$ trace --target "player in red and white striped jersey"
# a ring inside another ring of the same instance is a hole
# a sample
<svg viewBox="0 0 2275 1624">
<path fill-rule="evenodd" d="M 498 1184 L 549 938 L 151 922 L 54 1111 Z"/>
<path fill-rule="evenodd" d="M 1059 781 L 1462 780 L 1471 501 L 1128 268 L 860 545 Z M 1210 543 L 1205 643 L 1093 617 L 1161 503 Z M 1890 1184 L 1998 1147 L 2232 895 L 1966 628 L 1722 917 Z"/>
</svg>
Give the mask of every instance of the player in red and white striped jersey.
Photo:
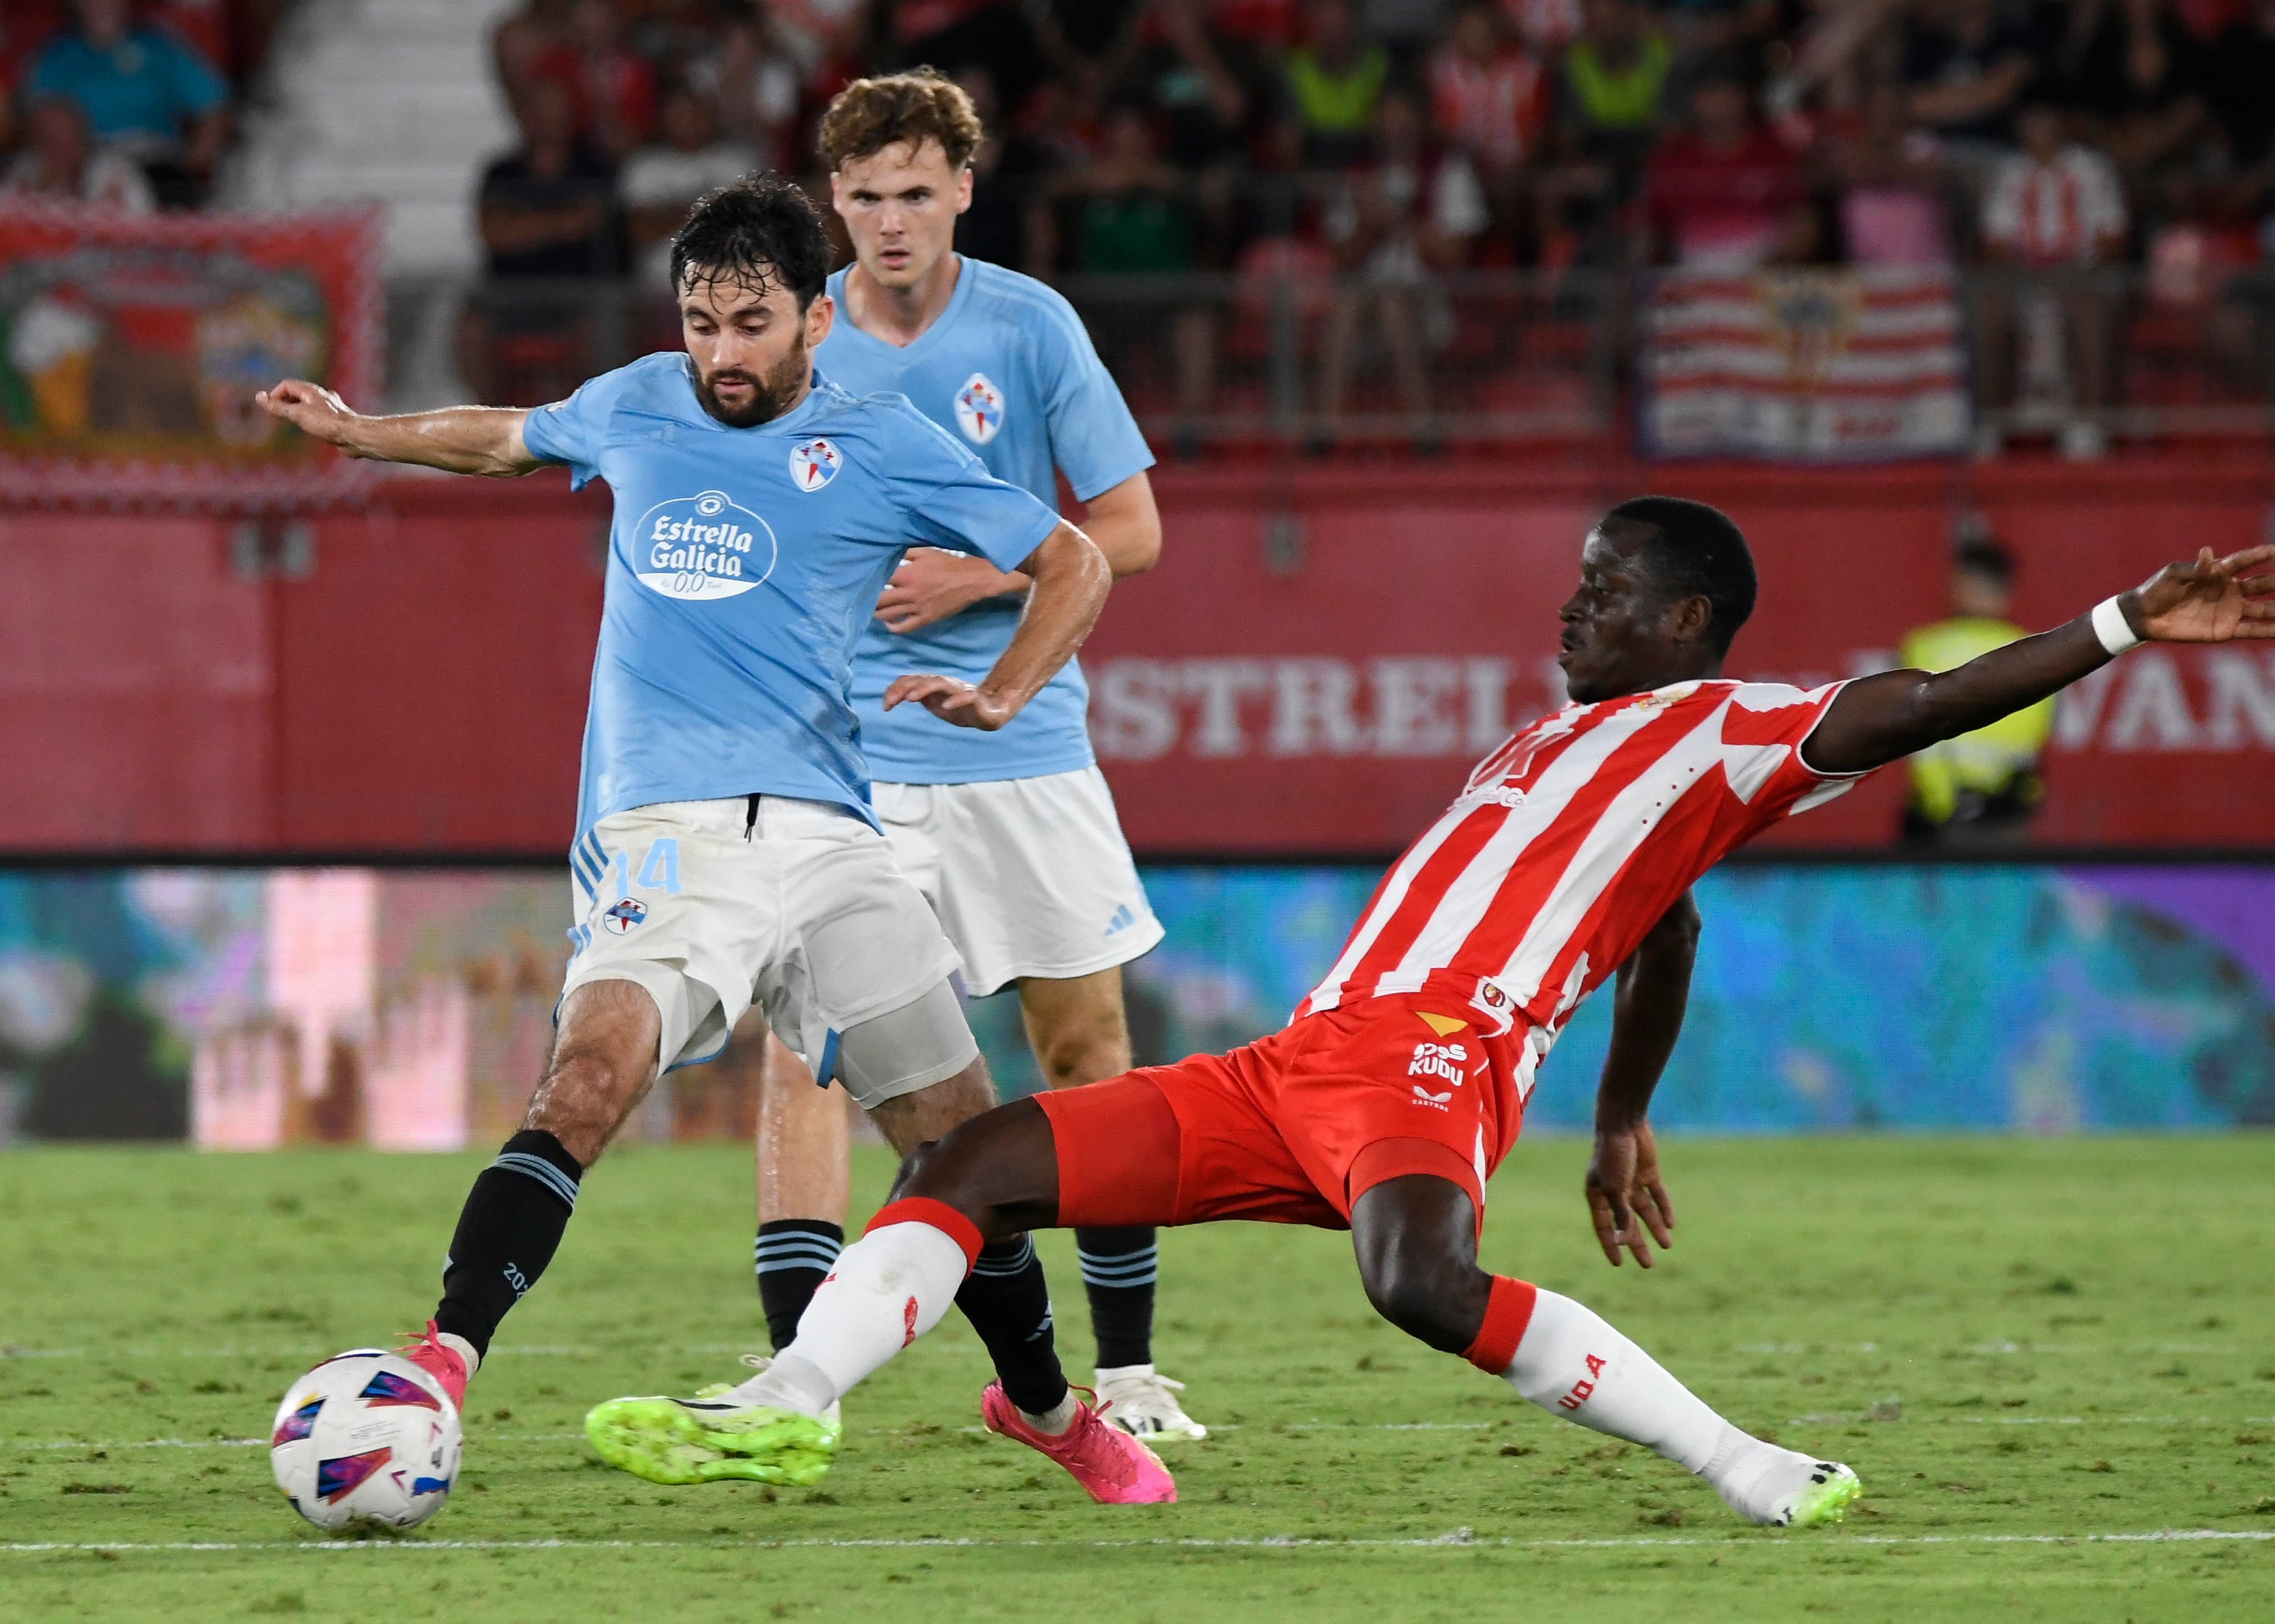
<svg viewBox="0 0 2275 1624">
<path fill-rule="evenodd" d="M 896 1195 L 808 1307 L 793 1342 L 743 1394 L 752 1454 L 764 1454 L 785 1410 L 814 1416 L 939 1319 L 984 1243 L 1036 1226 L 1176 1224 L 1241 1217 L 1350 1229 L 1366 1295 L 1384 1317 L 1435 1348 L 1461 1354 L 1553 1413 L 1655 1449 L 1705 1478 L 1736 1512 L 1759 1523 L 1836 1522 L 1862 1489 L 1849 1469 L 1751 1438 L 1725 1421 L 1630 1341 L 1579 1303 L 1477 1265 L 1486 1178 L 1514 1141 L 1541 1061 L 1576 1004 L 1616 971 L 1614 1036 L 1599 1086 L 1588 1200 L 1608 1261 L 1670 1244 L 1673 1214 L 1644 1112 L 1681 1025 L 1699 926 L 1688 887 L 1726 853 L 1776 820 L 1831 798 L 1872 768 L 2039 701 L 2136 644 L 2275 638 L 2275 545 L 2174 566 L 2053 631 L 2020 640 L 1941 675 L 1901 670 L 1811 691 L 1722 679 L 1720 663 L 1755 601 L 1754 568 L 1737 527 L 1703 504 L 1650 496 L 1614 508 L 1585 540 L 1578 588 L 1561 610 L 1568 705 L 1496 750 L 1453 805 L 1387 874 L 1335 964 L 1283 1031 L 1242 1048 L 1013 1103 L 966 1123 L 910 1159 Z"/>
</svg>

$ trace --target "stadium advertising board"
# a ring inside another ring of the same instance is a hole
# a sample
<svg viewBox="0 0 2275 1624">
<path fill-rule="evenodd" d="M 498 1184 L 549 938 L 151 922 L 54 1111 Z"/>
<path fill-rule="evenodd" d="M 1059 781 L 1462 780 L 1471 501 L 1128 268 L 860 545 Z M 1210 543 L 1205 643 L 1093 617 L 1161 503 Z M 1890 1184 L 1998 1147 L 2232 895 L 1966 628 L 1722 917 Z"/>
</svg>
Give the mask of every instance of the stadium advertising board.
<svg viewBox="0 0 2275 1624">
<path fill-rule="evenodd" d="M 1659 275 L 1649 303 L 1637 397 L 1639 437 L 1647 453 L 1664 457 L 1737 455 L 1789 461 L 1851 462 L 1955 453 L 1967 446 L 1970 432 L 1968 370 L 1955 276 L 1935 268 L 1878 268 L 1860 270 L 1787 269 L 1741 274 L 1673 270 Z"/>
<path fill-rule="evenodd" d="M 395 481 L 361 511 L 317 517 L 305 570 L 248 575 L 232 555 L 230 522 L 200 515 L 8 514 L 0 518 L 0 565 L 21 589 L 0 603 L 0 690 L 13 700 L 11 743 L 42 767 L 0 797 L 0 851 L 516 853 L 551 860 L 567 850 L 601 585 L 593 561 L 607 497 L 544 475 L 518 483 Z M 1091 730 L 1140 856 L 1376 857 L 1400 849 L 1442 810 L 1485 750 L 1560 701 L 1556 616 L 1590 520 L 1643 481 L 1614 470 L 1566 495 L 1477 470 L 1324 465 L 1296 484 L 1159 470 L 1167 545 L 1156 570 L 1121 583 L 1082 656 L 1092 684 Z M 2029 835 L 2044 849 L 2263 850 L 2275 833 L 2275 661 L 2266 647 L 2135 650 L 2063 699 L 2045 767 L 2047 797 Z M 1732 674 L 1813 684 L 1886 665 L 1907 631 L 1942 617 L 1954 500 L 1945 471 L 1732 475 L 1699 470 L 1655 484 L 1724 505 L 1750 536 L 1764 581 L 1758 610 L 1733 650 Z M 2261 472 L 2183 479 L 2054 467 L 2032 479 L 1978 473 L 1974 503 L 2021 558 L 2015 618 L 2046 627 L 2196 548 L 2251 546 L 2266 532 L 2270 487 Z M 1883 848 L 1895 836 L 1905 779 L 1894 767 L 1765 836 L 1762 847 Z"/>
<path fill-rule="evenodd" d="M 356 403 L 371 398 L 380 363 L 379 215 L 371 209 L 275 216 L 146 215 L 11 200 L 0 211 L 0 500 L 69 503 L 192 502 L 234 509 L 336 496 L 368 487 L 369 469 L 302 436 L 255 407 L 253 394 L 283 375 L 319 379 Z"/>
<path fill-rule="evenodd" d="M 1687 1024 L 1653 1110 L 1662 1127 L 1721 1133 L 1872 1128 L 2069 1130 L 2210 1128 L 2275 1122 L 2275 866 L 1812 866 L 1748 868 L 1708 875 L 1697 892 L 1706 923 Z M 564 961 L 570 889 L 562 877 L 527 871 L 390 872 L 347 869 L 0 872 L 0 1137 L 190 1137 L 215 1150 L 332 1141 L 413 1151 L 492 1144 L 513 1129 L 543 1061 Z M 1141 1063 L 1228 1049 L 1278 1028 L 1333 957 L 1378 877 L 1364 866 L 1228 868 L 1150 867 L 1144 877 L 1168 937 L 1127 972 L 1130 1028 Z M 732 1049 L 720 1062 L 676 1071 L 632 1130 L 639 1137 L 748 1138 L 756 1103 L 749 1057 Z M 1528 1106 L 1528 1129 L 1585 1132 L 1609 1028 L 1609 998 L 1597 997 L 1575 1016 Z M 970 1007 L 993 1072 L 1012 1093 L 1039 1085 L 1012 993 Z"/>
<path fill-rule="evenodd" d="M 1083 656 L 1092 684 L 1092 731 L 1134 842 L 1150 853 L 1380 853 L 1401 847 L 1445 806 L 1473 762 L 1509 731 L 1562 703 L 1556 609 L 1573 582 L 1576 545 L 1598 508 L 1382 498 L 1342 503 L 1319 495 L 1300 506 L 1301 563 L 1276 568 L 1266 517 L 1226 505 L 1172 510 L 1165 558 L 1153 574 L 1123 583 Z M 2141 648 L 2062 696 L 2045 771 L 2049 796 L 2030 832 L 2040 844 L 2075 847 L 2259 847 L 2275 833 L 2275 653 L 2242 644 L 2224 649 Z M 1889 668 L 1905 631 L 1943 616 L 1948 516 L 1942 510 L 1860 502 L 1840 508 L 1723 499 L 1750 536 L 1764 583 L 1758 608 L 1732 652 L 1730 675 L 1811 686 Z M 2027 625 L 2048 626 L 2200 545 L 2241 547 L 2257 541 L 2264 505 L 2203 510 L 2184 501 L 2160 509 L 2023 503 L 1991 516 L 2023 556 L 2016 613 Z M 1880 847 L 1894 836 L 1905 782 L 1893 767 L 1765 837 L 1768 845 Z"/>
</svg>

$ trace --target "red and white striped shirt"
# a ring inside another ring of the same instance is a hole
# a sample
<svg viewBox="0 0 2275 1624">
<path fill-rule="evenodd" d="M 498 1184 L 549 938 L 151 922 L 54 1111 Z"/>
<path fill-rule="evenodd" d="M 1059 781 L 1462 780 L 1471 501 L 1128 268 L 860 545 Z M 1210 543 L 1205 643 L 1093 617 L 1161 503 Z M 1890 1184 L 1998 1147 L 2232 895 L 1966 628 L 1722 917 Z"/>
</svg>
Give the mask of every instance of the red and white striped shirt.
<svg viewBox="0 0 2275 1624">
<path fill-rule="evenodd" d="M 2123 193 L 2116 168 L 2106 155 L 2091 148 L 2071 146 L 2044 165 L 2021 153 L 2007 158 L 1995 171 L 1983 205 L 1982 231 L 1986 239 L 2033 266 L 2098 263 L 2107 243 L 2128 230 Z"/>
<path fill-rule="evenodd" d="M 1620 965 L 1689 885 L 1736 846 L 1782 817 L 1834 799 L 1858 776 L 1821 774 L 1802 763 L 1799 750 L 1844 684 L 1806 691 L 1783 684 L 1711 679 L 1590 705 L 1569 705 L 1507 742 L 1474 770 L 1462 796 L 1387 873 L 1333 968 L 1295 1013 L 1297 1018 L 1367 998 L 1431 991 L 1478 1010 L 1502 1032 L 1520 1020 L 1531 1028 L 1515 1086 L 1520 1105 L 1531 1091 L 1534 1069 L 1575 1007 Z"/>
</svg>

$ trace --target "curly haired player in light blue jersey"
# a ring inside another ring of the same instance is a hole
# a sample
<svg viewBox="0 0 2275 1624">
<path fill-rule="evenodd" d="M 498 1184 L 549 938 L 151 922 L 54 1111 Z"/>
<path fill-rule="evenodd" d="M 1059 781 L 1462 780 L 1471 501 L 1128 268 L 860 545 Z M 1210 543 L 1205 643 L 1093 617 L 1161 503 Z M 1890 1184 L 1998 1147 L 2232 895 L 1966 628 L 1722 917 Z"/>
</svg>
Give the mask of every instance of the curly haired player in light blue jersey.
<svg viewBox="0 0 2275 1624">
<path fill-rule="evenodd" d="M 675 239 L 671 268 L 686 352 L 653 355 L 587 382 L 568 399 L 535 411 L 466 407 L 381 419 L 357 415 L 329 391 L 293 380 L 261 397 L 274 414 L 355 456 L 502 477 L 556 463 L 611 487 L 615 509 L 571 864 L 576 928 L 554 1047 L 520 1129 L 473 1184 L 450 1245 L 435 1316 L 406 1355 L 457 1402 L 503 1317 L 541 1274 L 563 1236 L 583 1178 L 661 1070 L 711 1057 L 753 1003 L 824 1076 L 835 1076 L 903 1154 L 989 1107 L 994 1091 L 949 978 L 956 959 L 925 899 L 895 865 L 872 807 L 850 686 L 851 647 L 909 546 L 954 547 L 1032 579 L 1023 614 L 986 671 L 896 674 L 880 703 L 923 709 L 943 726 L 990 733 L 1014 721 L 1072 655 L 1100 608 L 1111 578 L 1098 548 L 1032 494 L 993 477 L 971 452 L 893 394 L 848 394 L 817 371 L 811 353 L 831 329 L 828 240 L 820 212 L 795 185 L 761 176 L 707 195 Z M 1146 1449 L 1073 1396 L 1036 1317 L 1048 1293 L 1023 1235 L 961 1302 L 993 1356 L 1021 1439 L 1066 1467 L 1096 1499 L 1170 1499 L 1169 1477 Z M 672 1407 L 677 1433 L 592 1434 L 609 1462 L 663 1484 L 738 1477 L 794 1484 L 825 1469 L 837 1436 L 834 1413 L 765 1430 L 773 1458 L 719 1446 L 707 1424 L 743 1407 L 702 1396 Z"/>
<path fill-rule="evenodd" d="M 897 861 L 934 906 L 974 996 L 1014 985 L 1046 1084 L 1062 1089 L 1117 1075 L 1131 1063 L 1121 970 L 1161 940 L 1086 733 L 1087 684 L 1071 660 L 1010 725 L 985 736 L 881 701 L 894 675 L 910 665 L 975 677 L 997 658 L 1017 622 L 1028 580 L 973 552 L 914 548 L 892 578 L 855 653 L 853 680 L 878 810 Z M 929 70 L 857 81 L 835 98 L 820 127 L 835 205 L 858 256 L 829 280 L 841 317 L 816 354 L 820 366 L 855 390 L 895 390 L 973 451 L 994 474 L 1055 509 L 1061 476 L 1086 510 L 1084 525 L 1119 578 L 1152 567 L 1161 533 L 1146 471 L 1154 458 L 1076 313 L 1061 295 L 1035 279 L 953 252 L 956 221 L 971 201 L 971 156 L 984 132 L 966 93 Z M 775 1342 L 784 1345 L 842 1243 L 846 1200 L 843 1103 L 814 1090 L 792 1055 L 770 1051 L 759 1135 L 758 1285 Z M 1107 1421 L 1155 1442 L 1206 1436 L 1153 1362 L 1156 1235 L 1150 1227 L 1084 1227 L 1076 1237 L 1098 1348 L 1097 1391 Z"/>
</svg>

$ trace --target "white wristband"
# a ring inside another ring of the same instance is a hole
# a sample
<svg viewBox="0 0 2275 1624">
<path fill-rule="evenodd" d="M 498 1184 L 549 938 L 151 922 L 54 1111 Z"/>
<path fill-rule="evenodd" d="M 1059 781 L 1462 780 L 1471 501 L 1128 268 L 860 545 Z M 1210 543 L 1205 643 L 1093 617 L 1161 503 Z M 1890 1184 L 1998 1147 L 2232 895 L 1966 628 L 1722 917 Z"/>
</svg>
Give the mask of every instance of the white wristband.
<svg viewBox="0 0 2275 1624">
<path fill-rule="evenodd" d="M 2134 631 L 2124 613 L 2119 597 L 2112 597 L 2097 605 L 2091 613 L 2091 624 L 2099 641 L 2106 652 L 2113 656 L 2120 655 L 2140 645 L 2144 639 Z"/>
</svg>

